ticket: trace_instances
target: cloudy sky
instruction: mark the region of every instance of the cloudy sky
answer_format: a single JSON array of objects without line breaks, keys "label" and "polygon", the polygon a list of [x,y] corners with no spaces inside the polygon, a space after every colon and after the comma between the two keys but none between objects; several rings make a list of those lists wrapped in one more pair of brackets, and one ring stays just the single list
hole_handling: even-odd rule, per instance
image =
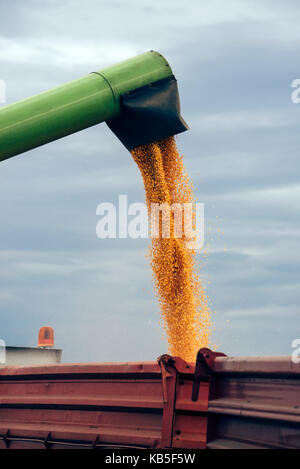
[{"label": "cloudy sky", "polygon": [[[203,0],[151,2],[147,0],[67,0],[63,2],[54,0],[0,0],[0,78],[6,82],[8,104],[80,77],[90,72],[151,49],[159,50],[168,60],[178,80],[183,115],[191,130],[179,136],[177,141],[196,189],[198,201],[205,203],[207,260],[200,254],[201,274],[209,293],[214,314],[214,341],[219,350],[231,355],[271,355],[290,354],[292,340],[300,336],[299,312],[300,286],[299,276],[300,106],[291,102],[291,80],[300,77],[299,55],[300,45],[300,6],[297,0]],[[145,200],[141,178],[130,155],[103,123],[0,164],[1,193],[0,206],[0,337],[9,345],[35,346],[39,327],[52,324],[56,334],[56,345],[64,350],[63,361],[98,361],[151,360],[168,350],[159,325],[159,308],[154,295],[150,269],[145,258],[148,240],[101,240],[96,237],[96,206],[102,202],[117,202],[119,194],[128,194],[129,203]]]}]

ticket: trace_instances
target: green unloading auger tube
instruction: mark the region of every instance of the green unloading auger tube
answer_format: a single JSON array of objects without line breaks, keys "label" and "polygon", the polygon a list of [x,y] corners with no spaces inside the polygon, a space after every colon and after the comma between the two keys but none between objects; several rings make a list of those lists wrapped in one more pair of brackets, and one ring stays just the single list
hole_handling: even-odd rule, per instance
[{"label": "green unloading auger tube", "polygon": [[180,114],[180,106],[176,80],[168,63],[162,55],[154,51],[150,51],[102,70],[90,74],[82,78],[0,109],[0,161],[4,160],[50,142],[105,121],[125,146],[129,150],[143,144],[150,143],[184,131],[188,128]]}]

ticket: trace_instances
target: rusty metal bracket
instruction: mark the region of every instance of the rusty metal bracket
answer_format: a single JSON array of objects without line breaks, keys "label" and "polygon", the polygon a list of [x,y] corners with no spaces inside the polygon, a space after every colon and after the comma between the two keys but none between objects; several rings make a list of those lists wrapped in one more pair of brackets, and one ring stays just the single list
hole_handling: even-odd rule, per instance
[{"label": "rusty metal bracket", "polygon": [[173,357],[167,354],[165,354],[158,358],[158,362],[160,366],[162,375],[163,398],[163,402],[165,405],[168,401],[167,380],[167,379],[172,377],[172,373],[168,372],[167,366],[168,367],[173,365],[175,361]]},{"label": "rusty metal bracket", "polygon": [[216,358],[222,356],[226,356],[224,353],[211,351],[210,349],[206,348],[201,348],[198,352],[195,365],[192,393],[192,398],[191,396],[192,401],[197,401],[198,399],[201,380],[210,380],[211,375],[213,372],[213,365]]},{"label": "rusty metal bracket", "polygon": [[175,360],[171,355],[165,354],[158,358],[158,362],[160,366],[162,375],[163,407],[162,429],[161,434],[161,441],[159,447],[168,448],[172,447],[173,434],[174,412],[176,391],[177,377],[177,371],[175,365]]},{"label": "rusty metal bracket", "polygon": [[99,446],[100,444],[100,438],[99,434],[97,434],[92,444],[92,449],[96,449],[98,444]]},{"label": "rusty metal bracket", "polygon": [[7,449],[9,449],[10,443],[10,433],[9,428],[6,432],[5,436],[4,434],[2,438],[4,442]]},{"label": "rusty metal bracket", "polygon": [[47,436],[44,440],[44,445],[46,449],[49,449],[51,445],[52,441],[51,442],[52,438],[51,432],[49,432]]}]

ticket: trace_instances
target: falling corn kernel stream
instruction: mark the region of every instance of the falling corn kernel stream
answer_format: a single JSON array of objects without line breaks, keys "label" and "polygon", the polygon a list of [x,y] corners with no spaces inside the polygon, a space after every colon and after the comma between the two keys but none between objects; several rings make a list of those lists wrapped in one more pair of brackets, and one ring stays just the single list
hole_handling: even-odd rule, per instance
[{"label": "falling corn kernel stream", "polygon": [[[169,345],[169,352],[175,356],[179,356],[188,361],[193,361],[199,348],[210,346],[211,324],[211,316],[208,298],[199,276],[196,260],[196,251],[187,247],[187,239],[184,233],[181,237],[177,237],[174,228],[174,213],[170,212],[169,216],[170,226],[170,234],[167,238],[162,235],[162,218],[160,219],[159,236],[151,238],[150,261],[153,273],[153,279],[161,310],[162,323]],[[151,204],[182,204],[194,204],[193,186],[184,168],[182,157],[177,149],[174,137],[170,137],[157,143],[145,145],[135,148],[131,153],[141,172],[143,178],[149,215],[151,214]],[[193,209],[193,220],[195,220],[195,209]]]}]

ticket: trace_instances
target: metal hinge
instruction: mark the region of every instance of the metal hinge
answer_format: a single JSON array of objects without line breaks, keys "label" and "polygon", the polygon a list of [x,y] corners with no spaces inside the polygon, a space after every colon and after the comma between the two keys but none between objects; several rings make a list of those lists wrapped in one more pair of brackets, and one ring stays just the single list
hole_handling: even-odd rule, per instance
[{"label": "metal hinge", "polygon": [[219,352],[214,352],[207,348],[201,348],[197,355],[193,380],[192,397],[191,396],[192,401],[197,401],[199,396],[199,392],[201,380],[209,380],[213,372],[213,365],[216,357],[227,356],[223,353]]}]

